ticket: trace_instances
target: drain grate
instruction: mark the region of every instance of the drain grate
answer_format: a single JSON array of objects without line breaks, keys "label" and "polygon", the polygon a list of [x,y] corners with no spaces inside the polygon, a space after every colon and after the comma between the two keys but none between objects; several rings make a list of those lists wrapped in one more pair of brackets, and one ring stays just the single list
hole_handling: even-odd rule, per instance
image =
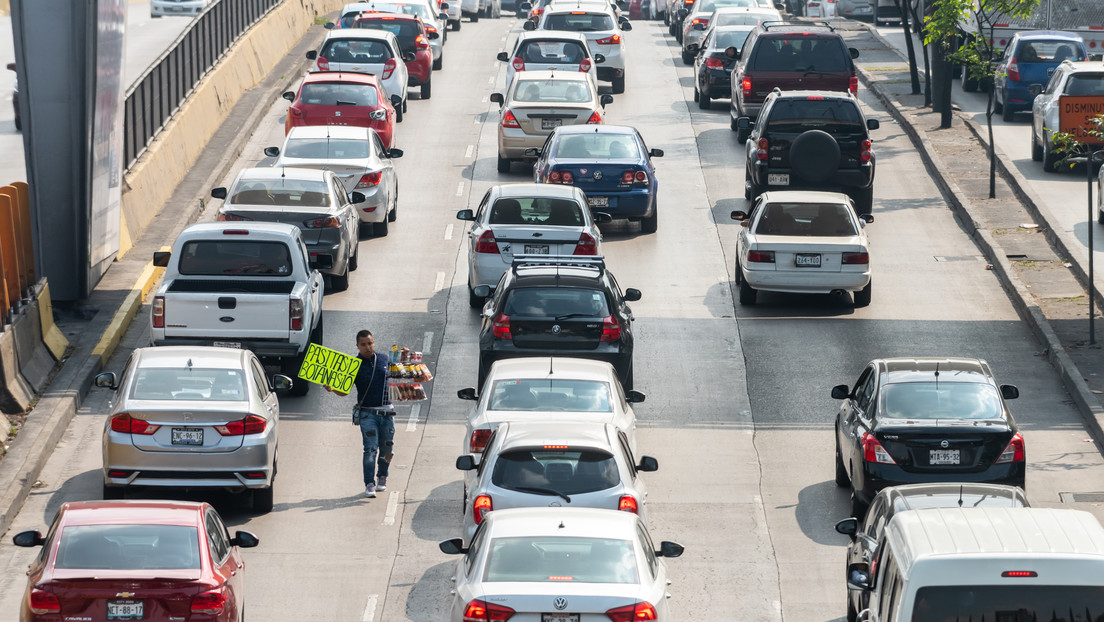
[{"label": "drain grate", "polygon": [[1059,496],[1062,503],[1099,503],[1104,502],[1104,492],[1060,492]]},{"label": "drain grate", "polygon": [[950,262],[973,261],[982,261],[983,257],[979,255],[968,255],[966,256],[934,256],[934,259],[938,262]]}]

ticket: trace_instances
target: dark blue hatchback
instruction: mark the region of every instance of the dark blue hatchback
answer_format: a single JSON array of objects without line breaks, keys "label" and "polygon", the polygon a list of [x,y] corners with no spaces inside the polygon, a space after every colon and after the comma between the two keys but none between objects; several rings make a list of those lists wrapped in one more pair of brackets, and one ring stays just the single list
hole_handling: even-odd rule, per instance
[{"label": "dark blue hatchback", "polygon": [[[995,74],[995,110],[1002,113],[1002,118],[1007,122],[1012,122],[1016,112],[1031,112],[1035,95],[1029,92],[1032,84],[1045,86],[1056,68],[1065,60],[1081,61],[1087,58],[1083,41],[1079,35],[1058,31],[1029,31],[1015,34],[1004,51]],[[964,89],[968,86],[964,81]]]},{"label": "dark blue hatchback", "polygon": [[630,126],[562,126],[553,131],[537,155],[538,159],[534,166],[534,178],[537,183],[556,183],[576,186],[585,193],[592,212],[605,212],[613,217],[639,221],[643,232],[652,233],[657,230],[658,222],[657,202],[657,179],[651,158],[664,155],[661,149],[648,149],[638,131]]}]

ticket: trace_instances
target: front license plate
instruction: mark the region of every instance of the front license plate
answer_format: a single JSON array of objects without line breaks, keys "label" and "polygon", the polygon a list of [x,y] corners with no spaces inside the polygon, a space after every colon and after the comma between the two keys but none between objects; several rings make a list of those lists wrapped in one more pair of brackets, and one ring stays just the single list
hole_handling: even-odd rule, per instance
[{"label": "front license plate", "polygon": [[108,600],[106,604],[106,619],[111,620],[140,620],[144,618],[144,601],[136,600]]},{"label": "front license plate", "polygon": [[821,254],[795,254],[795,265],[798,267],[821,267]]},{"label": "front license plate", "polygon": [[541,622],[579,622],[580,618],[580,614],[574,613],[543,613],[542,615]]},{"label": "front license plate", "polygon": [[172,428],[171,440],[173,445],[203,445],[203,428]]},{"label": "front license plate", "polygon": [[212,345],[215,347],[220,347],[240,349],[242,347],[240,342],[232,342],[214,341]]},{"label": "front license plate", "polygon": [[524,250],[525,254],[549,254],[549,245],[525,245]]},{"label": "front license plate", "polygon": [[541,126],[542,130],[551,130],[562,125],[562,119],[554,118],[556,119],[546,119],[541,119]]},{"label": "front license plate", "polygon": [[929,463],[931,465],[960,465],[960,450],[955,450],[930,450]]},{"label": "front license plate", "polygon": [[768,185],[776,185],[789,186],[789,174],[768,174]]},{"label": "front license plate", "polygon": [[604,196],[599,196],[595,197],[588,197],[588,205],[591,207],[607,207],[609,203],[609,198]]}]

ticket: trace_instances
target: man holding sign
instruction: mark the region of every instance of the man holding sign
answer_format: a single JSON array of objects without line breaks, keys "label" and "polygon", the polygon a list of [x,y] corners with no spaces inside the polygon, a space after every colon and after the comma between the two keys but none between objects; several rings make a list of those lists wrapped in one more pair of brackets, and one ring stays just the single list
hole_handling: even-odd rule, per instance
[{"label": "man holding sign", "polygon": [[[360,330],[355,337],[360,364],[353,382],[357,391],[357,402],[353,412],[354,424],[359,423],[363,445],[362,466],[366,497],[374,498],[377,491],[385,491],[390,461],[393,455],[394,425],[394,408],[389,399],[388,386],[389,356],[377,354],[374,349],[374,338],[369,330]],[[349,393],[326,384],[326,390],[344,396]],[[374,476],[378,464],[378,480]]]}]

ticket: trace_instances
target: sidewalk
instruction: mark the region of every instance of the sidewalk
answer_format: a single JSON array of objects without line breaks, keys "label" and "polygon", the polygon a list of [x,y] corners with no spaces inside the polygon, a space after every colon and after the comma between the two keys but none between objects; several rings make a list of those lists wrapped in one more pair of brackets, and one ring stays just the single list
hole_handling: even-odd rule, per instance
[{"label": "sidewalk", "polygon": [[[891,116],[909,136],[922,158],[928,173],[934,179],[965,230],[973,237],[989,263],[978,267],[995,271],[1021,317],[1027,322],[1044,348],[1042,352],[1056,369],[1100,448],[1104,448],[1104,409],[1100,397],[1104,392],[1104,362],[1100,349],[1104,333],[1099,334],[1097,345],[1088,345],[1088,304],[1086,271],[1067,249],[1076,241],[1066,240],[1048,224],[1049,210],[1028,191],[1013,167],[1000,162],[1006,158],[999,148],[995,199],[989,199],[989,165],[985,125],[978,126],[957,110],[950,129],[939,129],[940,115],[923,107],[923,94],[912,95],[907,60],[865,23],[846,21],[832,24],[861,55],[856,61],[864,87],[885,105]],[[1096,315],[1101,313],[1099,293]],[[1104,324],[1097,322],[1097,328],[1104,331]]]}]

